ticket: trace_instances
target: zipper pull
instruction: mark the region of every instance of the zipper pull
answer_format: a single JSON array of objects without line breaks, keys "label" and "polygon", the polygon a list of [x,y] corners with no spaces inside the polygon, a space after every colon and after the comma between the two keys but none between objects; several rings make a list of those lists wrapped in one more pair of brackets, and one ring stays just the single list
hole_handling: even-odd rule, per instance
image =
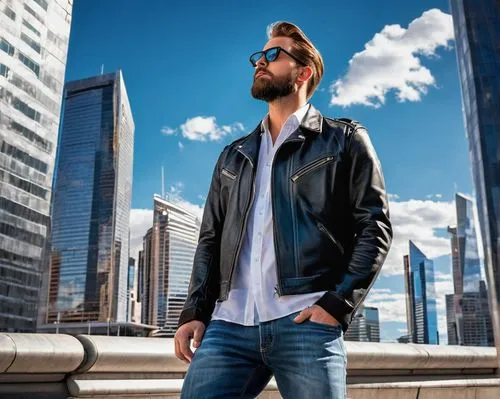
[{"label": "zipper pull", "polygon": [[274,288],[274,292],[273,296],[275,299],[277,295],[278,297],[280,296],[279,293],[277,286],[277,284]]}]

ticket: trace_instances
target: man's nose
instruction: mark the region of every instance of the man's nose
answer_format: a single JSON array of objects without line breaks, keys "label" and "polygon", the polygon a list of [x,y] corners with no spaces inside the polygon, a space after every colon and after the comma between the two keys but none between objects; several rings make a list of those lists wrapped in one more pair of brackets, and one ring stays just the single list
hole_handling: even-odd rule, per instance
[{"label": "man's nose", "polygon": [[259,67],[264,67],[268,64],[266,59],[264,54],[257,62],[256,65],[257,69]]}]

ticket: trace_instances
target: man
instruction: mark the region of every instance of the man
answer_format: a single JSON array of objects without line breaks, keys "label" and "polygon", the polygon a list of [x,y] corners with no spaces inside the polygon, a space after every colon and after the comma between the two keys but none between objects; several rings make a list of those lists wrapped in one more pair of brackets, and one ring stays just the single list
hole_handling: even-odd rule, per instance
[{"label": "man", "polygon": [[[183,386],[181,398],[254,398],[262,391],[273,374],[283,398],[344,398],[346,394],[346,357],[343,334],[374,281],[386,257],[392,238],[387,199],[381,168],[365,128],[352,120],[325,118],[307,102],[320,82],[323,72],[323,62],[319,52],[299,28],[287,22],[274,24],[265,48],[249,57],[255,71],[252,96],[268,103],[269,113],[252,133],[225,147],[216,165],[206,203],[188,295],[175,338],[176,356],[190,364]],[[191,339],[196,350],[194,356],[190,348]]]}]

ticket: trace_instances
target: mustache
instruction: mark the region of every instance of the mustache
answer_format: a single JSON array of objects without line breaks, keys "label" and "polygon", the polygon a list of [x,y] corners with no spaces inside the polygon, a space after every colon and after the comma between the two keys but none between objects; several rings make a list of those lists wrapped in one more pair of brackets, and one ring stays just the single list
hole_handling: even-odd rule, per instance
[{"label": "mustache", "polygon": [[272,77],[273,75],[271,73],[264,69],[260,69],[256,70],[256,71],[254,75],[254,81],[256,77],[256,76],[261,73],[263,74],[267,74],[267,75]]}]

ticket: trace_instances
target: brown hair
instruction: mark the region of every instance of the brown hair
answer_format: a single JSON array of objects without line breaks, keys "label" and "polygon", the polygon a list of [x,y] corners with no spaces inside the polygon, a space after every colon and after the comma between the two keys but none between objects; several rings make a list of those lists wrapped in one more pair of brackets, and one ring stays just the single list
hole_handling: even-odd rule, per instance
[{"label": "brown hair", "polygon": [[324,65],[322,57],[318,50],[300,28],[293,24],[288,22],[281,21],[273,24],[268,28],[268,34],[269,38],[282,37],[290,37],[293,41],[294,56],[295,56],[313,69],[313,74],[308,83],[307,92],[307,97],[310,98],[321,81],[324,71]]}]

